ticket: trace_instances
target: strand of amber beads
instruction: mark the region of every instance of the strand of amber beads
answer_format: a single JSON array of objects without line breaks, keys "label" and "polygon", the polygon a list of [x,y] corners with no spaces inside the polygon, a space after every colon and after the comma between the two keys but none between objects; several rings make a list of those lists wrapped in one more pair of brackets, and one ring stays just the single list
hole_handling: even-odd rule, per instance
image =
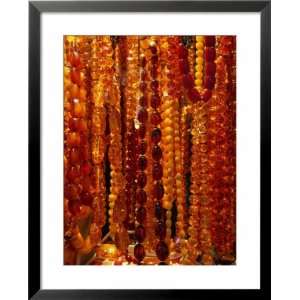
[{"label": "strand of amber beads", "polygon": [[[202,252],[202,263],[206,265],[214,264],[214,259],[212,239],[215,229],[215,218],[216,212],[215,208],[216,202],[216,190],[215,179],[217,170],[216,167],[216,125],[211,116],[216,114],[214,108],[215,96],[214,94],[208,105],[209,109],[206,121],[207,127],[207,145],[203,145],[205,150],[205,155],[208,159],[206,166],[205,172],[201,174],[201,182],[205,182],[205,185],[201,187],[200,208],[199,212],[200,224],[199,238],[200,248]],[[216,54],[215,45],[215,36],[204,36],[204,87],[210,91],[214,88],[215,82],[215,62],[214,62]],[[205,161],[205,158],[201,159]]]},{"label": "strand of amber beads", "polygon": [[66,156],[65,167],[66,171],[65,176],[65,196],[68,200],[68,205],[69,211],[73,216],[74,221],[70,240],[73,247],[80,254],[85,254],[91,251],[97,241],[97,228],[92,225],[89,229],[92,239],[88,236],[84,239],[81,234],[77,225],[80,219],[84,217],[86,212],[90,211],[91,202],[89,201],[92,190],[89,180],[87,184],[84,177],[90,173],[90,164],[88,156],[83,158],[81,155],[86,148],[88,154],[88,129],[86,115],[87,108],[86,89],[86,67],[82,55],[84,48],[85,39],[78,37],[65,37],[66,44],[71,42],[73,44],[69,49],[65,57],[66,65],[71,69],[67,70],[65,67],[65,72],[67,76],[64,83],[65,95],[65,100],[68,104],[65,108],[65,152]]},{"label": "strand of amber beads", "polygon": [[151,95],[151,104],[152,110],[151,123],[155,126],[151,132],[152,148],[153,165],[152,167],[153,189],[152,193],[155,200],[155,212],[157,220],[156,229],[156,235],[159,240],[155,249],[156,254],[161,263],[162,263],[168,258],[169,254],[168,246],[165,241],[166,235],[166,212],[162,205],[162,199],[164,195],[164,188],[162,180],[163,171],[161,163],[162,154],[160,141],[162,134],[160,126],[161,119],[160,112],[161,98],[160,98],[158,77],[159,69],[159,60],[158,49],[156,41],[152,40],[149,45],[149,48],[152,54],[151,59],[151,79],[150,83]]},{"label": "strand of amber beads", "polygon": [[106,147],[105,131],[106,129],[106,111],[104,105],[104,92],[103,85],[100,79],[101,70],[99,64],[98,56],[101,46],[101,40],[97,37],[93,37],[91,44],[90,72],[91,76],[91,119],[90,123],[91,129],[91,137],[90,139],[92,160],[93,164],[92,177],[94,181],[95,191],[93,202],[98,208],[98,214],[94,215],[101,230],[106,221],[105,214],[105,198],[106,196],[104,174],[104,154]]},{"label": "strand of amber beads", "polygon": [[168,83],[168,90],[169,102],[166,103],[171,105],[166,112],[165,110],[167,116],[163,116],[163,119],[168,118],[169,124],[172,123],[173,135],[173,161],[168,161],[169,166],[167,170],[171,176],[172,172],[174,175],[173,188],[176,201],[177,210],[176,233],[177,237],[179,237],[182,247],[185,235],[184,226],[184,195],[183,172],[181,162],[182,158],[181,149],[180,125],[179,104],[179,100],[182,95],[182,74],[180,68],[180,61],[178,64],[179,52],[179,47],[180,41],[179,37],[168,37],[168,56],[167,65],[169,82]]},{"label": "strand of amber beads", "polygon": [[[110,201],[110,204],[114,202],[113,213],[113,223],[115,226],[115,242],[121,254],[127,254],[127,250],[129,242],[128,233],[124,225],[127,215],[127,208],[124,190],[125,184],[122,171],[122,163],[121,138],[121,124],[120,101],[120,92],[116,74],[116,61],[114,58],[114,69],[111,89],[109,95],[109,117],[110,139],[110,144],[108,154],[111,169],[110,176],[111,174],[110,185],[110,196],[116,197],[115,201]],[[115,50],[113,56],[115,59]]]},{"label": "strand of amber beads", "polygon": [[137,115],[138,124],[139,128],[139,142],[137,162],[138,177],[137,203],[136,220],[138,225],[135,229],[135,238],[137,242],[134,248],[134,254],[137,261],[139,264],[144,259],[145,255],[145,249],[142,243],[143,243],[146,237],[146,229],[145,229],[147,213],[145,206],[147,201],[147,194],[145,188],[147,181],[147,176],[146,172],[148,161],[146,156],[147,144],[145,137],[146,137],[146,131],[148,120],[148,116],[147,101],[145,101],[147,84],[146,84],[143,72],[146,66],[147,61],[145,56],[141,54],[140,59],[141,72],[140,91],[141,95],[139,101],[139,107]]},{"label": "strand of amber beads", "polygon": [[203,65],[204,47],[204,37],[202,36],[196,36],[196,53],[195,78],[195,85],[199,92],[203,87]]},{"label": "strand of amber beads", "polygon": [[159,60],[160,64],[159,80],[160,82],[160,91],[162,102],[160,109],[162,117],[159,121],[161,121],[161,128],[162,132],[161,147],[164,154],[162,162],[162,180],[164,188],[164,194],[162,200],[162,205],[165,210],[166,208],[166,241],[170,246],[170,242],[172,231],[172,211],[171,211],[174,198],[174,150],[174,132],[173,125],[174,121],[173,100],[168,91],[168,83],[169,81],[168,76],[169,72],[168,65],[168,42],[167,37],[160,37],[158,44],[160,56]]}]

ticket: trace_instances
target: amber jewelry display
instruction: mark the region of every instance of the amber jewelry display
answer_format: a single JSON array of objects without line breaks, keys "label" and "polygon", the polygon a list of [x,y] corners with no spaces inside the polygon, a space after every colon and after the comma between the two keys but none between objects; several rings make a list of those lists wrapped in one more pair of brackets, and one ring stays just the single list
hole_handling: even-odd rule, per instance
[{"label": "amber jewelry display", "polygon": [[64,36],[64,241],[64,265],[192,265],[235,264],[236,256],[236,42],[235,36]]}]

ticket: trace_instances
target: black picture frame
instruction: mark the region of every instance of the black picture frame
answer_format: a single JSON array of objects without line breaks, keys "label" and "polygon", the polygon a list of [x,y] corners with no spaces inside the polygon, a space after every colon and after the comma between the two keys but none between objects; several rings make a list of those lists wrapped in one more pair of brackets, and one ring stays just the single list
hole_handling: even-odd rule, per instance
[{"label": "black picture frame", "polygon": [[[126,299],[184,299],[194,299],[206,296],[215,297],[225,296],[232,300],[237,299],[270,299],[271,255],[271,147],[271,1],[226,1],[220,0],[218,1],[37,1],[29,2],[29,258],[29,290],[28,295],[29,299]],[[41,105],[40,96],[40,64],[41,52],[40,47],[41,35],[41,15],[45,12],[259,12],[261,16],[261,28],[260,35],[261,47],[260,54],[261,60],[260,71],[261,75],[260,90],[261,103],[260,130],[261,139],[260,152],[260,202],[261,206],[260,219],[261,223],[260,238],[260,289],[246,289],[210,290],[206,289],[182,290],[54,290],[42,290],[40,285],[41,279],[40,225],[41,191],[40,180],[41,176],[40,163],[41,154],[40,149],[41,117],[40,112]]]}]

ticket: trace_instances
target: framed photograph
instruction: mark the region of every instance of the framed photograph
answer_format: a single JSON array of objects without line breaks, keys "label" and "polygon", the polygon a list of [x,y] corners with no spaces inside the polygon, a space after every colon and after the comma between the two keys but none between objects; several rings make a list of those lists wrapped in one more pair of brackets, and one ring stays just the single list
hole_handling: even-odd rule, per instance
[{"label": "framed photograph", "polygon": [[225,296],[237,299],[270,299],[270,213],[271,209],[270,180],[270,108],[271,104],[270,85],[270,22],[270,1],[29,1],[29,299],[168,299],[197,298],[205,296]]}]

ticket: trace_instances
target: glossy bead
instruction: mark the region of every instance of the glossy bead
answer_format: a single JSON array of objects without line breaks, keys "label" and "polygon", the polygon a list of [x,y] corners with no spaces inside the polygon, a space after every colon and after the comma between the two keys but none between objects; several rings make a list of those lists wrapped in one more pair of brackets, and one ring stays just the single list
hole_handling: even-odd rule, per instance
[{"label": "glossy bead", "polygon": [[70,118],[69,121],[69,126],[70,130],[75,131],[77,131],[78,127],[79,119],[77,118]]},{"label": "glossy bead", "polygon": [[150,85],[152,90],[157,90],[159,86],[159,82],[156,80],[152,80]]},{"label": "glossy bead", "polygon": [[89,153],[88,146],[83,146],[85,147],[81,147],[80,152],[80,156],[81,160],[88,160],[89,156]]},{"label": "glossy bead", "polygon": [[162,157],[162,151],[160,147],[161,146],[155,145],[154,145],[152,149],[152,158],[157,161],[159,161]]},{"label": "glossy bead", "polygon": [[79,67],[81,62],[81,60],[78,52],[76,51],[75,50],[72,54],[71,56],[70,54],[69,61],[73,67]]},{"label": "glossy bead", "polygon": [[150,72],[151,77],[154,79],[156,79],[158,75],[158,71],[157,68],[152,68]]},{"label": "glossy bead", "polygon": [[83,119],[79,119],[78,124],[78,131],[82,132],[86,132],[88,129],[87,125],[87,121]]},{"label": "glossy bead", "polygon": [[74,181],[76,178],[80,176],[78,169],[74,166],[72,166],[68,172],[67,176],[70,181]]},{"label": "glossy bead", "polygon": [[149,48],[150,49],[152,54],[157,54],[157,48],[155,43],[154,42],[152,43],[151,44]]},{"label": "glossy bead", "polygon": [[143,140],[138,144],[138,145],[137,149],[139,154],[145,155],[144,154],[146,153],[147,149],[147,142]]},{"label": "glossy bead", "polygon": [[143,205],[146,203],[147,199],[147,192],[146,194],[145,190],[141,189],[138,189],[136,193],[136,200],[138,204]]},{"label": "glossy bead", "polygon": [[153,196],[158,200],[162,199],[162,198],[164,194],[164,189],[163,185],[159,182],[158,182],[154,185],[153,192]]},{"label": "glossy bead", "polygon": [[152,113],[151,116],[150,121],[151,119],[151,124],[155,125],[155,126],[159,125],[162,121],[162,119],[159,112],[156,111]]},{"label": "glossy bead", "polygon": [[146,211],[145,207],[142,206],[138,208],[136,214],[136,219],[139,223],[143,224],[141,223],[145,223],[147,214]]},{"label": "glossy bead", "polygon": [[166,228],[165,224],[162,223],[164,222],[158,222],[156,225],[155,229],[155,233],[157,237],[161,240],[165,239],[166,235]]},{"label": "glossy bead", "polygon": [[70,201],[68,205],[69,211],[70,211],[72,215],[79,215],[81,208],[81,206],[79,202],[77,201]]},{"label": "glossy bead", "polygon": [[211,47],[207,47],[209,48],[205,48],[204,56],[206,61],[211,62],[213,62],[215,59],[216,51],[215,53],[215,48]]},{"label": "glossy bead", "polygon": [[190,73],[189,72],[189,65],[188,60],[184,59],[180,59],[179,62],[179,66],[181,73],[186,74]]},{"label": "glossy bead", "polygon": [[146,130],[146,126],[144,124],[140,124],[139,128],[138,129],[138,134],[141,139],[145,138]]},{"label": "glossy bead", "polygon": [[161,130],[159,128],[155,128],[155,130],[154,128],[151,134],[151,138],[152,142],[156,144],[160,142],[161,138]]},{"label": "glossy bead", "polygon": [[139,105],[143,106],[144,108],[147,104],[147,98],[145,96],[141,96],[139,99]]},{"label": "glossy bead", "polygon": [[145,252],[144,248],[142,244],[136,244],[134,248],[134,256],[139,263],[143,260],[145,256]]},{"label": "glossy bead", "polygon": [[206,102],[207,101],[211,98],[212,94],[211,90],[209,89],[204,89],[201,95],[201,99]]},{"label": "glossy bead", "polygon": [[89,175],[91,171],[91,167],[90,163],[86,162],[84,162],[81,166],[81,174],[84,176]]},{"label": "glossy bead", "polygon": [[163,169],[161,164],[157,163],[156,163],[153,165],[152,174],[153,179],[158,180],[160,180],[162,178],[163,174]]},{"label": "glossy bead", "polygon": [[163,214],[163,209],[160,203],[161,202],[156,201],[158,202],[155,202],[155,217],[159,220],[162,218]]},{"label": "glossy bead", "polygon": [[84,192],[80,195],[80,199],[82,203],[83,204],[89,206],[91,206],[93,201],[93,198],[91,194],[85,191],[86,192]]},{"label": "glossy bead", "polygon": [[143,69],[140,73],[140,77],[141,81],[145,81],[146,79],[146,74],[147,74]]},{"label": "glossy bead", "polygon": [[200,95],[197,89],[195,88],[191,88],[193,89],[188,90],[187,95],[191,102],[195,103],[199,101],[200,99]]},{"label": "glossy bead", "polygon": [[79,152],[78,148],[72,148],[70,152],[70,159],[71,163],[75,164],[79,162],[80,156],[80,150]]},{"label": "glossy bead", "polygon": [[183,59],[181,58],[187,58],[188,56],[188,50],[182,45],[178,48],[178,52],[179,58]]},{"label": "glossy bead", "polygon": [[141,243],[145,240],[146,234],[146,232],[144,226],[140,225],[135,229],[135,237],[138,242]]},{"label": "glossy bead", "polygon": [[204,79],[204,87],[208,89],[212,89],[211,90],[214,88],[215,82],[215,78],[210,76],[206,76]]},{"label": "glossy bead", "polygon": [[214,76],[216,72],[216,64],[212,62],[206,62],[205,67],[205,75],[208,76]]},{"label": "glossy bead", "polygon": [[159,241],[156,247],[156,254],[159,260],[162,261],[166,260],[168,258],[169,254],[169,250],[167,244],[163,241]]},{"label": "glossy bead", "polygon": [[157,95],[152,95],[151,100],[151,107],[155,109],[161,104],[161,100],[159,96]]},{"label": "glossy bead", "polygon": [[145,123],[147,121],[148,117],[148,113],[146,109],[142,107],[141,107],[138,112],[137,116],[138,120],[142,123]]},{"label": "glossy bead", "polygon": [[183,76],[183,84],[186,89],[190,89],[194,87],[194,82],[193,78],[191,74],[187,74]]},{"label": "glossy bead", "polygon": [[138,161],[138,168],[141,170],[145,170],[147,166],[147,160],[145,156],[144,155],[140,155],[142,156],[139,156]]},{"label": "glossy bead", "polygon": [[158,56],[157,55],[153,55],[151,58],[151,61],[154,66],[155,64],[154,68],[157,64],[158,62]]},{"label": "glossy bead", "polygon": [[142,172],[138,174],[137,179],[138,186],[141,188],[144,188],[146,185],[147,181],[147,177],[145,173],[143,172]]},{"label": "glossy bead", "polygon": [[140,84],[140,90],[144,93],[145,93],[147,86],[146,82],[143,82],[143,80]]},{"label": "glossy bead", "polygon": [[204,36],[205,46],[209,47],[213,47],[215,44],[215,36]]},{"label": "glossy bead", "polygon": [[80,72],[77,70],[73,68],[70,73],[70,77],[72,82],[75,84],[79,85],[81,81],[80,78]]},{"label": "glossy bead", "polygon": [[146,66],[146,62],[147,62],[145,57],[146,56],[142,55],[140,57],[140,65],[144,68]]},{"label": "glossy bead", "polygon": [[79,134],[76,132],[70,132],[67,136],[67,141],[68,145],[73,146],[79,146],[80,144],[81,139]]}]

